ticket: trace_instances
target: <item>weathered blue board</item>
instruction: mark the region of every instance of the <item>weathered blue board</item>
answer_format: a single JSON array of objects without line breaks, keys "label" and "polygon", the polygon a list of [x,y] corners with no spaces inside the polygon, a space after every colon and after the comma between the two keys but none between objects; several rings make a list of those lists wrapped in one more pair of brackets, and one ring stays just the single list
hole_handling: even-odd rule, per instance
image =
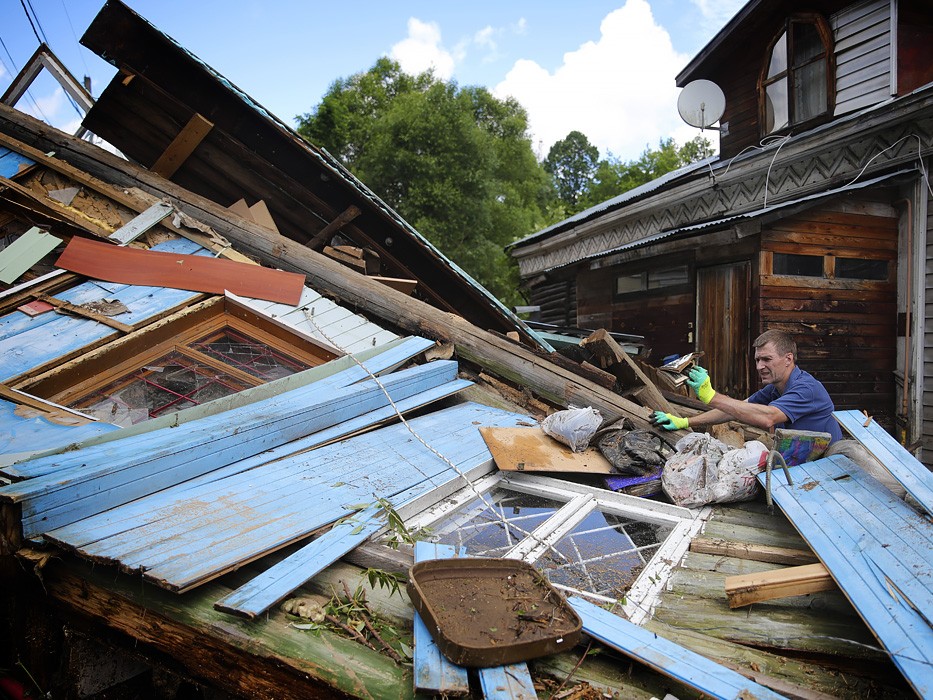
[{"label": "weathered blue board", "polygon": [[933,611],[933,524],[846,457],[837,455],[790,468],[793,485],[788,485],[782,471],[772,475],[772,497],[830,572],[840,588],[888,652],[892,660],[918,694],[924,698],[933,696],[933,628],[930,623]]}]

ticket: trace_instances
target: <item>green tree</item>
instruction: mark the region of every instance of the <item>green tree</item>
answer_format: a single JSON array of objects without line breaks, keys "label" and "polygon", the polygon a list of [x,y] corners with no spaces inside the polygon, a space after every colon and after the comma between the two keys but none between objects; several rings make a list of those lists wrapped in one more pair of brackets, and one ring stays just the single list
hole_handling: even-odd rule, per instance
[{"label": "green tree", "polygon": [[599,153],[597,148],[591,144],[583,133],[573,130],[565,138],[554,143],[544,162],[544,168],[553,178],[558,197],[565,205],[569,214],[581,211],[580,201],[591,185],[599,163]]},{"label": "green tree", "polygon": [[299,117],[299,134],[339,157],[346,166],[450,258],[506,304],[519,303],[517,267],[504,251],[505,245],[544,226],[544,209],[549,193],[548,178],[532,151],[526,111],[513,99],[499,100],[479,86],[460,88],[456,83],[437,80],[430,72],[408,77],[393,60],[380,59],[370,71],[334,83],[315,112]]}]

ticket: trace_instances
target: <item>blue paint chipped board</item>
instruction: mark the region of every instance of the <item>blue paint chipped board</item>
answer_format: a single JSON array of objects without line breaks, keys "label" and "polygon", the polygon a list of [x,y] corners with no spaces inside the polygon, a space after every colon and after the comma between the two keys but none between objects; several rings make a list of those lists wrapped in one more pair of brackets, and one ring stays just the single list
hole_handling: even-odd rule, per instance
[{"label": "blue paint chipped board", "polygon": [[581,618],[584,632],[591,637],[667,676],[693,688],[710,697],[728,700],[775,700],[783,696],[699,654],[663,638],[579,597],[572,597],[567,600]]},{"label": "blue paint chipped board", "polygon": [[111,424],[93,421],[77,425],[64,425],[53,422],[42,416],[24,417],[16,414],[17,404],[0,399],[0,454],[7,456],[21,455],[26,456],[38,446],[47,447],[51,445],[67,446],[99,434],[107,432],[118,431],[119,427]]},{"label": "blue paint chipped board", "polygon": [[[61,461],[77,462],[78,466],[0,488],[0,500],[21,503],[23,531],[28,538],[164,488],[181,481],[264,451],[384,405],[388,402],[383,389],[371,382],[338,389],[322,399],[313,400],[323,387],[313,386],[175,429],[166,429],[125,445],[114,443],[52,458]],[[393,374],[383,380],[384,387],[398,398],[411,396],[428,387],[451,381],[456,375],[456,362],[435,362]],[[122,460],[100,459],[121,450],[125,451]],[[92,464],[88,452],[97,458]]]},{"label": "blue paint chipped board", "polygon": [[538,697],[528,667],[526,663],[514,663],[509,665],[478,669],[478,675],[484,698],[488,700],[533,700]]},{"label": "blue paint chipped board", "polygon": [[21,235],[9,245],[0,251],[0,282],[11,284],[60,244],[62,240],[36,227],[32,227]]},{"label": "blue paint chipped board", "polygon": [[[146,579],[172,590],[184,591],[233,567],[298,540],[347,515],[361,503],[371,503],[375,495],[388,499],[394,508],[459,479],[459,473],[412,436],[407,426],[397,424],[269,464],[234,478],[209,485],[210,493],[201,498],[197,491],[186,494],[186,499],[164,503],[164,518],[153,524],[80,548],[81,555],[119,563],[124,570],[142,570]],[[476,425],[513,425],[527,417],[475,404],[462,404],[410,420],[409,425],[431,445],[466,473],[480,464],[493,464]],[[158,508],[160,493],[150,497],[153,510]]]},{"label": "blue paint chipped board", "polygon": [[[467,669],[452,662],[444,657],[421,617],[416,610],[413,622],[414,654],[413,663],[413,679],[415,692],[423,692],[446,695],[469,695],[469,679]],[[414,563],[428,560],[461,557],[466,555],[466,549],[462,547],[458,549],[451,546],[420,541],[416,541],[414,547]]]},{"label": "blue paint chipped board", "polygon": [[[459,380],[396,402],[395,407],[387,406],[292,442],[181,483],[155,495],[128,503],[44,534],[48,540],[67,543],[69,547],[79,549],[133,529],[158,522],[164,518],[163,510],[169,503],[180,503],[190,497],[211,498],[210,485],[244,473],[255,467],[313,449],[327,443],[347,436],[396,416],[396,409],[404,414],[440,399],[445,398],[471,385],[467,380]],[[231,482],[226,482],[222,488],[227,488]]]},{"label": "blue paint chipped board", "polygon": [[[356,358],[344,357],[294,375],[227,397],[162,418],[158,418],[120,430],[119,437],[136,438],[133,449],[151,452],[157,447],[143,435],[163,429],[172,428],[171,438],[176,441],[183,432],[179,427],[195,420],[217,415],[222,410],[213,410],[216,405],[226,411],[236,409],[253,410],[263,401],[271,400],[289,391],[301,389],[317,382],[313,391],[326,391],[348,386],[362,380],[371,372],[378,375],[395,369],[433,345],[433,341],[418,337],[409,337],[391,343],[376,351],[371,351]],[[4,467],[0,472],[17,479],[35,478],[53,473],[63,473],[65,469],[103,459],[118,462],[125,454],[119,446],[104,456],[82,452],[78,454],[54,455]],[[111,441],[100,439],[87,447]],[[232,419],[232,414],[228,414],[228,420]],[[301,395],[293,394],[293,399]],[[271,403],[263,405],[271,408]],[[254,409],[243,408],[249,405]]]},{"label": "blue paint chipped board", "polygon": [[911,495],[925,508],[928,513],[933,514],[933,474],[877,423],[872,420],[865,426],[865,415],[855,410],[835,411],[834,416],[840,424],[876,458],[881,462]]},{"label": "blue paint chipped board", "polygon": [[252,619],[282,600],[325,568],[366,540],[385,525],[385,515],[381,505],[371,505],[336,525],[330,530],[252,579],[215,603],[213,607],[217,610]]},{"label": "blue paint chipped board", "polygon": [[34,165],[36,161],[0,145],[0,176],[7,178],[12,178],[28,167]]},{"label": "blue paint chipped board", "polygon": [[[788,485],[783,471],[772,474],[772,497],[827,568],[852,605],[888,652],[892,660],[919,696],[933,696],[933,627],[929,625],[930,607],[924,604],[933,594],[933,523],[902,501],[848,458],[838,455],[791,468],[793,485]],[[921,609],[906,604],[905,597]]]}]

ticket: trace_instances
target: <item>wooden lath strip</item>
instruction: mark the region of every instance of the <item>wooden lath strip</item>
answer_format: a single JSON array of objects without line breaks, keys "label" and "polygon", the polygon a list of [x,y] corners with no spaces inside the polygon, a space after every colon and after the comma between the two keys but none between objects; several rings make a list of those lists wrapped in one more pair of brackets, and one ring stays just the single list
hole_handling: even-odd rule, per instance
[{"label": "wooden lath strip", "polygon": [[81,306],[70,303],[45,294],[38,294],[34,297],[55,307],[60,311],[86,318],[108,326],[123,333],[129,333],[134,330],[134,326],[123,323],[99,313],[91,311]]},{"label": "wooden lath strip", "polygon": [[196,112],[151,167],[150,170],[166,178],[170,178],[193,152],[215,125]]},{"label": "wooden lath strip", "polygon": [[361,214],[361,210],[354,205],[350,205],[349,207],[338,215],[311,239],[305,245],[314,250],[318,250],[328,241],[330,237],[344,226],[348,224]]},{"label": "wooden lath strip", "polygon": [[744,574],[727,577],[725,581],[725,590],[730,608],[737,608],[759,602],[826,591],[836,590],[837,586],[823,563],[805,565],[785,568],[761,573]]},{"label": "wooden lath strip", "polygon": [[699,553],[793,566],[816,563],[818,559],[812,551],[752,543],[738,542],[721,538],[699,537],[691,541],[690,551]]}]

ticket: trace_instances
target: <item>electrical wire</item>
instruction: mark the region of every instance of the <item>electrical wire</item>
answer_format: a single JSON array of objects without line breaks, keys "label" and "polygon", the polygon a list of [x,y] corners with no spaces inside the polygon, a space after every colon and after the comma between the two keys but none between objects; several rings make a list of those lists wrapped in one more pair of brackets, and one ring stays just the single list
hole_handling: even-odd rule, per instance
[{"label": "electrical wire", "polygon": [[27,9],[25,0],[20,0],[20,3],[35,36],[38,43],[43,43],[43,40],[40,36],[37,30],[32,18],[29,13]]}]

